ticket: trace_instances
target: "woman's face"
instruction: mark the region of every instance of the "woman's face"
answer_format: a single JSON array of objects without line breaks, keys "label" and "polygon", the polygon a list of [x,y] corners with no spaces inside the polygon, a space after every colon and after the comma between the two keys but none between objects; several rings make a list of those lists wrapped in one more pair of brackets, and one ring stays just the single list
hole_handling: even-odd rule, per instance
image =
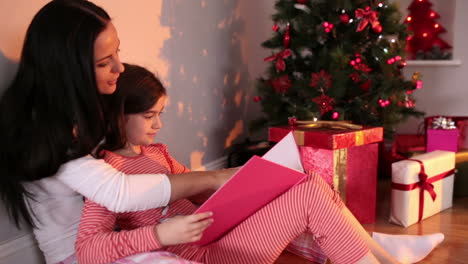
[{"label": "woman's face", "polygon": [[94,46],[95,73],[98,91],[102,94],[112,94],[116,89],[117,80],[120,75],[120,73],[124,71],[124,67],[119,58],[119,49],[120,41],[115,28],[111,22],[108,22],[107,27],[98,36],[95,41]]},{"label": "woman's face", "polygon": [[142,113],[132,114],[126,114],[126,120],[125,129],[128,142],[126,142],[130,145],[147,145],[153,143],[156,135],[158,131],[162,128],[161,115],[165,107],[167,99],[167,96],[161,96],[151,109]]}]

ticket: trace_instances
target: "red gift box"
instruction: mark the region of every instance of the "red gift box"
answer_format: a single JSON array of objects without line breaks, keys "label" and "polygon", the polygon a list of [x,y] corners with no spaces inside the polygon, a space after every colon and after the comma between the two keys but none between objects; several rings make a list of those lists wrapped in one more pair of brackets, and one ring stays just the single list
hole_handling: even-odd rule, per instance
[{"label": "red gift box", "polygon": [[317,173],[323,177],[335,190],[339,191],[342,198],[346,205],[358,220],[362,223],[375,223],[376,194],[378,155],[378,142],[382,141],[383,137],[383,127],[367,127],[358,130],[346,129],[314,128],[309,128],[306,126],[282,126],[282,127],[269,127],[269,141],[279,142],[292,129],[300,149],[303,165],[306,172],[312,171]]},{"label": "red gift box", "polygon": [[[449,118],[453,121],[454,121],[457,128],[458,134],[458,138],[457,151],[461,149],[468,149],[468,140],[466,140],[468,135],[468,116],[445,116],[443,117]],[[441,116],[430,116],[425,118],[425,126],[426,132],[429,132],[432,122],[437,118]],[[440,146],[439,145],[437,149],[452,151],[454,151],[454,147],[450,147],[450,149],[446,148],[440,148]],[[426,133],[426,141],[428,144],[430,140],[428,136],[428,133]],[[429,152],[435,149],[432,147],[425,150]],[[456,133],[452,131],[451,133]],[[432,140],[433,143],[435,141],[433,140]],[[450,131],[449,133],[446,134],[450,134]]]}]

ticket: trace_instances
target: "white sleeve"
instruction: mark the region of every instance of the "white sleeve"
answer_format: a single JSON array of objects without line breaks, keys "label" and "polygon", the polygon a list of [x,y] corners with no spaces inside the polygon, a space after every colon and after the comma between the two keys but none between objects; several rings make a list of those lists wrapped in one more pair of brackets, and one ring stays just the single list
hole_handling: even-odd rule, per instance
[{"label": "white sleeve", "polygon": [[138,174],[129,176],[119,171],[101,159],[96,159],[88,154],[87,156],[70,161],[61,166],[56,176],[61,181],[72,189],[89,199],[105,207],[109,210],[117,213],[124,212],[144,210],[166,206],[169,202],[171,193],[171,187],[169,179],[166,174]]}]

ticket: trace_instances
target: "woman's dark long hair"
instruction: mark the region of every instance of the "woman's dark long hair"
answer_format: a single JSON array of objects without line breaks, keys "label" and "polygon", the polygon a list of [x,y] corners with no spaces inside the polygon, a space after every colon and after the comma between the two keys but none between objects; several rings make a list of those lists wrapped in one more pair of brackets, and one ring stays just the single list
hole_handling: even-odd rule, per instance
[{"label": "woman's dark long hair", "polygon": [[102,107],[102,99],[97,88],[94,67],[94,43],[97,37],[106,27],[110,20],[109,16],[103,9],[88,1],[82,0],[53,0],[44,6],[34,17],[27,31],[17,73],[11,85],[5,92],[0,101],[0,130],[2,141],[0,168],[0,194],[10,216],[18,227],[23,218],[26,224],[34,226],[33,216],[28,212],[27,198],[34,199],[33,195],[27,192],[21,183],[53,176],[62,164],[70,160],[89,154],[97,145],[104,135],[106,128]]},{"label": "woman's dark long hair", "polygon": [[152,108],[161,97],[166,95],[166,90],[158,78],[153,73],[142,67],[124,63],[125,69],[121,74],[117,82],[117,89],[112,95],[105,95],[106,109],[106,115],[109,119],[109,129],[106,134],[104,143],[99,146],[97,153],[101,156],[103,150],[115,151],[122,148],[126,145],[127,139],[125,128],[125,114],[133,114],[142,113]]}]

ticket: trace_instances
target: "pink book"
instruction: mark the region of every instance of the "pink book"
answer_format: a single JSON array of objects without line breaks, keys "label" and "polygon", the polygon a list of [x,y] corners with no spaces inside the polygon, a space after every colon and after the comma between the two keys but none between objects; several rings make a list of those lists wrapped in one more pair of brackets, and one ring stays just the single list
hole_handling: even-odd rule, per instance
[{"label": "pink book", "polygon": [[306,178],[302,165],[298,148],[291,132],[279,142],[268,152],[262,157],[254,156],[243,166],[194,213],[199,213],[209,211],[213,212],[214,222],[204,231],[203,236],[200,241],[194,243],[198,245],[204,245],[209,244],[217,240],[231,229],[277,197],[301,182]]}]

